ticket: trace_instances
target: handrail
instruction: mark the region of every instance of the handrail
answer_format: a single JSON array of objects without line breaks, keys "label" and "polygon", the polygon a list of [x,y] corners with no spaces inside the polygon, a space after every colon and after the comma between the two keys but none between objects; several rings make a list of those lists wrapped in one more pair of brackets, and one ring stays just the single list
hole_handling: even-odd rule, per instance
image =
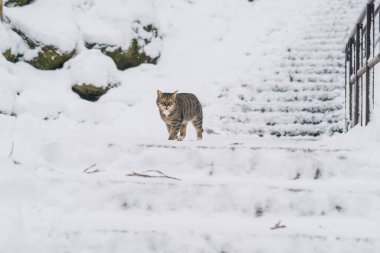
[{"label": "handrail", "polygon": [[357,71],[356,75],[351,75],[350,80],[351,84],[354,84],[356,81],[357,77],[362,77],[366,72],[372,68],[377,64],[380,62],[380,54],[375,55],[377,56],[371,58],[368,62],[366,66],[364,66]]},{"label": "handrail", "polygon": [[354,127],[359,124],[366,127],[373,117],[374,103],[374,66],[380,62],[380,52],[375,52],[376,47],[380,42],[380,22],[375,22],[375,18],[380,18],[380,4],[376,3],[375,9],[375,0],[368,0],[366,6],[361,13],[354,27],[351,32],[345,49],[346,53],[345,62],[345,87],[346,131]]},{"label": "handrail", "polygon": [[[379,55],[376,55],[368,60],[368,66],[364,66],[357,70],[357,72],[350,76],[350,83],[354,84],[355,83],[357,79],[356,77],[362,77],[367,71],[368,70],[372,68],[377,64],[380,62],[379,59]],[[373,47],[376,47],[380,42],[380,36],[378,36],[373,44]],[[379,4],[376,9],[374,13],[374,17],[375,16],[380,13],[380,4]],[[357,25],[355,25],[353,30],[356,34]],[[357,20],[365,21],[364,20],[365,15],[364,17],[359,17],[361,18]],[[363,27],[363,30],[366,30],[367,24]],[[369,2],[373,2],[376,0],[369,0]],[[351,35],[350,38],[355,36],[356,35]],[[367,7],[363,10],[367,11]]]}]

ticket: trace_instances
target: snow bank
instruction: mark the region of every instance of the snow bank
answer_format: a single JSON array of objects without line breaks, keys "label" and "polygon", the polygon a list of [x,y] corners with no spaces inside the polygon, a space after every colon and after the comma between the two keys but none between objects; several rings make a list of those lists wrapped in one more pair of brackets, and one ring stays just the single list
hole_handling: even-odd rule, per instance
[{"label": "snow bank", "polygon": [[10,49],[13,54],[16,54],[21,51],[22,52],[26,50],[26,45],[25,47],[24,43],[20,37],[14,32],[9,29],[2,23],[0,23],[0,39],[1,37],[0,44],[0,51],[3,52],[9,49]]},{"label": "snow bank", "polygon": [[66,1],[52,0],[41,0],[20,8],[5,8],[4,12],[10,19],[14,27],[22,31],[29,37],[45,45],[53,45],[64,51],[71,51],[76,47],[76,43],[83,43],[83,42],[122,46],[124,48],[128,48],[130,41],[136,36],[132,29],[132,25],[135,21],[139,21],[145,24],[150,24],[155,23],[154,8],[153,2],[148,0],[130,0],[126,1],[114,0],[107,1],[97,0],[70,0]]},{"label": "snow bank", "polygon": [[10,115],[14,113],[14,108],[16,104],[17,84],[14,77],[6,71],[0,67],[0,84],[2,84],[1,88],[0,97],[0,114],[5,114]]},{"label": "snow bank", "polygon": [[108,57],[103,54],[98,50],[88,50],[83,52],[65,65],[65,67],[70,73],[72,84],[91,84],[95,86],[100,87],[106,88],[110,86],[115,86],[120,83],[120,79],[118,71],[115,64],[112,59]]},{"label": "snow bank", "polygon": [[110,45],[116,45],[120,46],[124,49],[128,48],[132,39],[135,38],[135,34],[132,28],[132,24],[137,21],[139,21],[144,24],[156,24],[153,0],[129,0],[125,1],[113,0],[108,1],[96,0],[81,0],[72,4],[76,19],[84,40],[89,43],[94,43]]},{"label": "snow bank", "polygon": [[73,21],[74,17],[70,12],[69,5],[64,1],[44,0],[46,1],[35,1],[33,4],[17,8],[5,8],[4,12],[10,19],[14,28],[22,31],[27,36],[45,45],[52,45],[57,47],[61,50],[66,52],[71,51],[75,48],[79,35],[78,29],[76,25]]}]

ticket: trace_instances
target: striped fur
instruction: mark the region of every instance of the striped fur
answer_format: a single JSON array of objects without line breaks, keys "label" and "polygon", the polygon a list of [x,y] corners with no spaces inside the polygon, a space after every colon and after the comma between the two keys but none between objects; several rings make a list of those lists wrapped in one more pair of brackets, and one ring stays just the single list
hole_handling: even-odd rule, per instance
[{"label": "striped fur", "polygon": [[159,109],[160,114],[161,118],[166,124],[169,135],[169,140],[173,140],[178,139],[178,141],[182,141],[186,135],[186,129],[188,122],[192,122],[196,130],[197,134],[197,139],[200,140],[202,139],[203,127],[202,128],[203,119],[202,108],[200,103],[196,96],[192,94],[188,93],[182,93],[178,94],[177,91],[173,93],[163,93],[158,90],[157,93],[157,100],[156,102]]}]

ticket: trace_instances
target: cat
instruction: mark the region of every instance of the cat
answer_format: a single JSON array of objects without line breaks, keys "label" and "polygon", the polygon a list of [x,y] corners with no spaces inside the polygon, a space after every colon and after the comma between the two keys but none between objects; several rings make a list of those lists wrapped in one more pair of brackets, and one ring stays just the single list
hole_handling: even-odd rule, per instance
[{"label": "cat", "polygon": [[202,107],[198,99],[194,94],[186,93],[178,93],[178,91],[171,93],[164,93],[157,89],[157,98],[156,102],[158,107],[161,118],[165,123],[169,134],[169,140],[176,140],[181,141],[185,138],[186,134],[186,129],[188,122],[192,122],[192,123],[196,130],[197,136],[197,140],[202,140],[203,127],[202,126],[203,122],[203,118]]}]

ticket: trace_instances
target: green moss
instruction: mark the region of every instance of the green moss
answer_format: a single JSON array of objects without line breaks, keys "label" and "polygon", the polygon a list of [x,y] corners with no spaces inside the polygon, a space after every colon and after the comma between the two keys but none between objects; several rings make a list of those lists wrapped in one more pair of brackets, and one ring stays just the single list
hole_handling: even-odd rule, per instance
[{"label": "green moss", "polygon": [[83,99],[94,102],[96,101],[110,89],[108,87],[106,88],[97,87],[91,84],[77,84],[72,87],[72,90],[76,93]]},{"label": "green moss", "polygon": [[11,49],[9,49],[7,50],[2,53],[5,58],[9,61],[15,63],[18,61],[18,56],[13,54],[12,53]]},{"label": "green moss", "polygon": [[152,33],[154,37],[158,37],[158,30],[153,24],[149,24],[149,25],[143,27],[143,29],[147,32]]},{"label": "green moss", "polygon": [[101,48],[101,51],[106,55],[112,58],[117,66],[118,70],[123,70],[134,67],[138,66],[143,63],[151,63],[156,64],[158,58],[153,59],[145,54],[141,49],[138,44],[138,41],[135,39],[133,39],[130,46],[127,50],[123,50],[120,48],[114,49],[116,50],[111,51],[106,48]]},{"label": "green moss", "polygon": [[22,6],[30,4],[33,0],[6,0],[5,2],[5,6],[10,7],[18,6]]},{"label": "green moss", "polygon": [[27,62],[33,66],[38,69],[45,70],[54,70],[62,67],[65,62],[72,58],[75,53],[75,51],[62,53],[56,48],[53,46],[45,46],[43,47],[42,47],[38,54],[38,56]]}]

